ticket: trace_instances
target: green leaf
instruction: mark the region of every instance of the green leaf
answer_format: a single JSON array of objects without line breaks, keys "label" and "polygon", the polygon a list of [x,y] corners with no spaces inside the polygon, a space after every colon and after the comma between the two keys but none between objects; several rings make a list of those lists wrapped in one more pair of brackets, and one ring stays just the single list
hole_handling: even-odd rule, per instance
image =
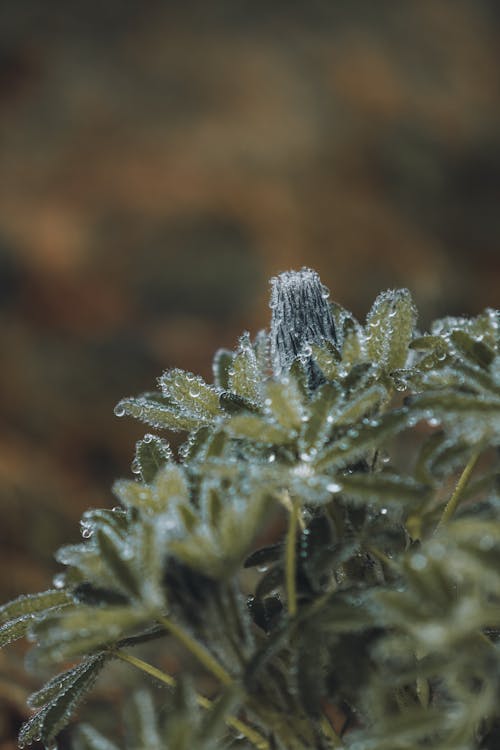
[{"label": "green leaf", "polygon": [[30,701],[31,706],[38,706],[48,701],[37,713],[24,723],[19,734],[19,743],[20,747],[39,739],[47,745],[51,745],[59,733],[70,721],[73,713],[93,686],[106,661],[106,657],[101,654],[88,658],[77,666],[51,680],[44,688],[31,696]]},{"label": "green leaf", "polygon": [[250,412],[257,412],[258,408],[254,403],[232,392],[224,392],[220,394],[219,401],[221,409],[228,414],[235,414],[247,411]]},{"label": "green leaf", "polygon": [[492,395],[475,394],[438,390],[420,394],[412,398],[411,405],[412,412],[416,415],[420,414],[423,419],[438,419],[450,429],[455,437],[459,437],[472,444],[481,442],[497,440],[500,435],[500,398]]},{"label": "green leaf", "polygon": [[158,380],[164,396],[186,413],[209,420],[217,416],[219,412],[219,393],[216,388],[206,383],[201,377],[179,369],[174,369],[164,373]]},{"label": "green leaf", "polygon": [[413,511],[416,506],[425,504],[430,498],[430,488],[408,476],[403,476],[386,472],[365,474],[355,473],[342,475],[339,479],[343,493],[356,500],[373,503],[377,505],[384,505],[394,503],[407,508],[408,512]]},{"label": "green leaf", "polygon": [[344,318],[341,338],[343,343],[341,348],[342,360],[342,366],[338,371],[339,376],[343,376],[356,364],[367,360],[368,358],[363,330],[359,323],[353,317],[349,316]]},{"label": "green leaf", "polygon": [[108,568],[110,575],[115,580],[115,586],[127,596],[133,599],[140,597],[140,584],[136,577],[133,567],[130,560],[131,552],[129,545],[125,545],[123,541],[111,532],[98,529],[96,536],[96,541],[103,564]]},{"label": "green leaf", "polygon": [[384,292],[377,297],[367,317],[366,326],[366,342],[369,359],[379,363],[387,373],[406,366],[408,355],[408,348],[413,335],[416,319],[416,311],[410,293],[406,288],[398,290],[391,290]]},{"label": "green leaf", "polygon": [[193,414],[168,405],[166,400],[163,402],[158,399],[153,399],[149,394],[144,396],[126,398],[121,400],[115,408],[115,412],[118,416],[127,415],[138,419],[157,429],[168,429],[173,431],[190,430],[200,427],[200,422],[209,421],[203,416]]},{"label": "green leaf", "polygon": [[161,468],[156,474],[153,483],[146,484],[133,480],[119,480],[113,484],[113,493],[125,506],[130,508],[134,507],[152,513],[165,513],[175,500],[181,499],[185,500],[189,498],[189,487],[183,466],[173,463],[169,463]]},{"label": "green leaf", "polygon": [[327,380],[331,381],[340,379],[338,373],[341,361],[341,356],[336,346],[332,342],[324,340],[321,345],[317,344],[311,344],[312,351],[314,360]]},{"label": "green leaf", "polygon": [[70,595],[66,590],[52,589],[39,593],[26,595],[22,595],[15,599],[0,607],[0,625],[23,616],[29,616],[42,613],[56,607],[71,603]]},{"label": "green leaf", "polygon": [[296,383],[293,377],[289,377],[280,381],[270,380],[266,383],[265,394],[265,413],[287,430],[294,430],[300,427],[303,414],[303,406],[300,392]]},{"label": "green leaf", "polygon": [[21,616],[9,621],[1,626],[0,627],[0,648],[25,636],[29,627],[33,620],[33,616],[29,614]]},{"label": "green leaf", "polygon": [[277,424],[274,424],[256,415],[237,415],[224,424],[224,428],[232,438],[248,438],[257,442],[275,445],[287,444],[293,441],[293,433]]},{"label": "green leaf", "polygon": [[495,353],[491,348],[481,341],[475,339],[464,331],[460,330],[451,331],[450,339],[456,351],[458,352],[473,364],[483,369],[488,369],[495,357]]},{"label": "green leaf", "polygon": [[366,415],[378,409],[382,404],[388,400],[388,393],[385,387],[380,384],[376,384],[351,395],[332,412],[333,422],[333,426],[338,426],[351,424],[360,420]]},{"label": "green leaf", "polygon": [[[269,510],[273,505],[272,499],[263,487],[257,487],[250,496],[237,496],[227,497],[222,507],[214,509],[207,506],[212,499],[211,494],[215,491],[215,487],[211,487],[203,494],[205,506],[202,519],[195,518],[195,523],[185,538],[175,538],[170,541],[169,551],[182,562],[195,570],[216,579],[225,579],[233,573],[237,565],[241,563],[257,533],[261,528]],[[222,491],[218,489],[219,495],[222,496]]]},{"label": "green leaf", "polygon": [[81,605],[70,610],[63,610],[57,614],[48,614],[44,619],[32,624],[28,634],[39,644],[29,653],[28,662],[37,668],[47,667],[59,662],[66,661],[103,649],[132,634],[139,627],[151,621],[151,612],[147,612],[137,607],[122,606],[104,607],[90,607]]},{"label": "green leaf", "polygon": [[255,403],[259,403],[261,399],[260,387],[261,383],[261,376],[259,370],[255,352],[251,344],[249,334],[245,333],[240,339],[238,352],[233,362],[232,369],[230,373],[230,390],[243,398]]},{"label": "green leaf", "polygon": [[317,449],[324,443],[331,432],[334,420],[335,408],[341,397],[341,391],[339,385],[332,383],[325,383],[316,390],[312,402],[310,403],[307,418],[303,423],[302,432],[299,442],[301,452],[308,452],[313,448]]},{"label": "green leaf", "polygon": [[356,427],[355,431],[357,434],[346,435],[320,453],[314,465],[317,470],[321,471],[332,468],[344,466],[364,456],[371,450],[378,448],[382,443],[407,427],[408,421],[408,409],[402,409],[389,412],[376,419],[367,420]]},{"label": "green leaf", "polygon": [[233,365],[235,355],[232,351],[222,348],[215,353],[213,360],[213,367],[214,383],[216,387],[226,391],[229,389],[230,375]]},{"label": "green leaf", "polygon": [[166,464],[173,461],[173,453],[168,442],[154,435],[146,434],[143,439],[138,441],[136,445],[136,464],[139,470],[142,481],[147,483],[152,482],[160,468]]}]

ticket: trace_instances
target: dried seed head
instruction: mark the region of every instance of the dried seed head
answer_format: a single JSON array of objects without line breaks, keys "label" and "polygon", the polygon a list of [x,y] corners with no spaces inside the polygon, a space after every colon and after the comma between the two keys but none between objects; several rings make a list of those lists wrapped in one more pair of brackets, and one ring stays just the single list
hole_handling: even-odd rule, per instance
[{"label": "dried seed head", "polygon": [[288,371],[295,358],[300,357],[308,369],[311,388],[319,385],[320,373],[311,356],[311,344],[320,344],[325,339],[336,343],[335,327],[328,301],[329,291],[321,282],[318,274],[310,269],[304,268],[299,271],[284,272],[271,280],[272,288],[270,305],[272,309],[271,336],[271,349],[274,373],[279,376]]}]

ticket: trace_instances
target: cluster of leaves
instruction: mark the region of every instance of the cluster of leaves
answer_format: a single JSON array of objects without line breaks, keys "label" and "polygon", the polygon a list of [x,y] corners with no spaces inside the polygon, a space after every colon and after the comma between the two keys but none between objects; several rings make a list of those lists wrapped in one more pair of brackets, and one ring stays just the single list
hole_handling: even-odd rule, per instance
[{"label": "cluster of leaves", "polygon": [[[259,333],[254,341],[244,333],[235,352],[220,350],[214,359],[214,384],[177,369],[159,378],[160,391],[120,401],[115,413],[137,417],[158,431],[185,431],[189,434],[177,457],[163,437],[148,433],[138,442],[132,468],[137,478],[120,480],[113,486],[119,507],[86,512],[82,520],[82,543],[61,548],[56,557],[65,568],[53,590],[16,600],[0,609],[0,645],[26,635],[34,644],[27,658],[31,667],[46,669],[63,662],[72,665],[30,698],[36,712],[20,732],[20,746],[39,738],[50,747],[100,673],[113,660],[128,661],[174,689],[170,708],[155,709],[152,697],[141,692],[126,715],[132,717],[129,747],[212,750],[233,746],[288,750],[402,750],[424,746],[438,750],[472,750],[496,747],[500,724],[500,486],[497,459],[500,442],[500,315],[491,309],[473,319],[447,318],[435,322],[424,336],[417,331],[415,309],[407,290],[388,291],[378,296],[363,325],[339,305],[330,304],[314,272],[304,271],[275,279],[272,331]],[[132,655],[134,646],[169,637],[179,642],[220,687],[218,700],[211,701]],[[76,748],[115,750],[116,745],[85,725],[74,740]],[[291,326],[288,308],[300,304],[300,331]],[[315,292],[308,319],[307,285]]]}]

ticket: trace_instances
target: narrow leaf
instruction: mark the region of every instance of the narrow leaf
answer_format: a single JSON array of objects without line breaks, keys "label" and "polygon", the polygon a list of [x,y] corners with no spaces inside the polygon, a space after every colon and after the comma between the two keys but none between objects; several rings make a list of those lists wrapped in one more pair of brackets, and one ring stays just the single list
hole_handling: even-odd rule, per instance
[{"label": "narrow leaf", "polygon": [[146,434],[143,439],[138,441],[136,445],[136,461],[142,481],[148,483],[153,481],[159,469],[167,463],[173,461],[173,453],[168,442],[154,435]]}]

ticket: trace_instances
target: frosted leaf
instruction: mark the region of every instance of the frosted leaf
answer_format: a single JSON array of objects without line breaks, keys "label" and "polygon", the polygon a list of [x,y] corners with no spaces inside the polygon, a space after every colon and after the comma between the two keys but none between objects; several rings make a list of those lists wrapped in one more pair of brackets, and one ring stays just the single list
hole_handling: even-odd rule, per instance
[{"label": "frosted leaf", "polygon": [[30,699],[31,705],[42,705],[39,711],[24,723],[19,734],[19,743],[20,747],[40,739],[47,746],[53,746],[54,741],[59,733],[69,722],[75,710],[93,686],[98,675],[105,663],[106,659],[102,654],[87,659],[76,667],[56,677]]},{"label": "frosted leaf", "polygon": [[200,422],[205,420],[204,416],[193,416],[192,413],[177,409],[170,405],[159,396],[152,397],[151,394],[141,396],[126,398],[119,402],[116,408],[123,409],[123,413],[136,418],[144,422],[157,429],[167,429],[175,431],[182,430],[190,430],[200,426]]},{"label": "frosted leaf", "polygon": [[307,452],[312,448],[318,449],[326,440],[331,431],[334,420],[335,407],[339,400],[341,392],[339,387],[332,383],[325,383],[319,387],[315,393],[314,398],[309,406],[308,420],[303,422],[299,444],[300,449]]},{"label": "frosted leaf", "polygon": [[337,467],[344,466],[366,455],[369,451],[379,447],[384,440],[395,435],[408,426],[408,409],[400,409],[382,415],[380,419],[374,423],[369,420],[365,423],[363,422],[359,425],[358,436],[354,438],[343,438],[323,450],[319,455],[315,465],[316,469],[321,471],[331,467]]},{"label": "frosted leaf", "polygon": [[330,412],[336,426],[349,424],[353,422],[358,421],[367,414],[375,410],[388,399],[388,393],[384,386],[376,384],[352,396],[343,402],[341,402]]},{"label": "frosted leaf", "polygon": [[303,406],[300,392],[294,379],[289,377],[286,382],[269,380],[265,390],[266,395],[265,404],[268,408],[271,416],[281,425],[286,428],[292,429],[300,427],[303,411]]},{"label": "frosted leaf", "polygon": [[231,391],[253,403],[258,403],[261,399],[261,385],[262,373],[260,372],[255,351],[251,343],[250,338],[248,333],[244,333],[240,339],[238,351],[233,361],[231,370],[229,374],[229,387]]},{"label": "frosted leaf", "polygon": [[261,443],[265,443],[275,445],[286,444],[293,440],[293,433],[277,424],[271,423],[256,415],[239,415],[234,417],[225,424],[224,428],[231,437],[238,438],[247,438]]},{"label": "frosted leaf", "polygon": [[411,341],[416,321],[416,311],[410,294],[407,289],[387,291],[379,295],[375,301],[367,317],[365,329],[368,356],[373,361],[377,362],[388,372],[405,367],[408,356],[408,346]]},{"label": "frosted leaf", "polygon": [[158,381],[164,396],[185,413],[208,419],[215,417],[219,412],[219,393],[217,389],[207,384],[201,377],[179,369],[174,369],[164,373]]},{"label": "frosted leaf", "polygon": [[150,434],[146,434],[143,439],[138,441],[136,445],[136,461],[142,481],[147,483],[152,481],[161,467],[167,463],[173,461],[174,456],[171,448],[168,442],[155,435]]},{"label": "frosted leaf", "polygon": [[70,597],[68,593],[59,589],[53,589],[39,593],[26,595],[22,595],[8,603],[0,607],[0,624],[6,623],[10,620],[25,615],[42,612],[58,606],[66,604],[70,601]]},{"label": "frosted leaf", "polygon": [[215,353],[213,361],[213,367],[214,383],[216,387],[225,390],[229,390],[230,376],[235,355],[232,351],[222,348]]},{"label": "frosted leaf", "polygon": [[128,635],[140,626],[150,621],[151,613],[137,607],[119,606],[97,607],[80,605],[79,607],[69,610],[62,610],[60,614],[47,617],[33,625],[31,632],[38,642],[37,648],[29,653],[28,664],[36,669],[71,660],[94,651],[101,650]]},{"label": "frosted leaf", "polygon": [[315,344],[311,346],[314,361],[319,367],[326,380],[337,380],[339,376],[338,372],[341,360],[341,357],[339,352],[333,343],[329,341],[323,341],[321,345]]}]

